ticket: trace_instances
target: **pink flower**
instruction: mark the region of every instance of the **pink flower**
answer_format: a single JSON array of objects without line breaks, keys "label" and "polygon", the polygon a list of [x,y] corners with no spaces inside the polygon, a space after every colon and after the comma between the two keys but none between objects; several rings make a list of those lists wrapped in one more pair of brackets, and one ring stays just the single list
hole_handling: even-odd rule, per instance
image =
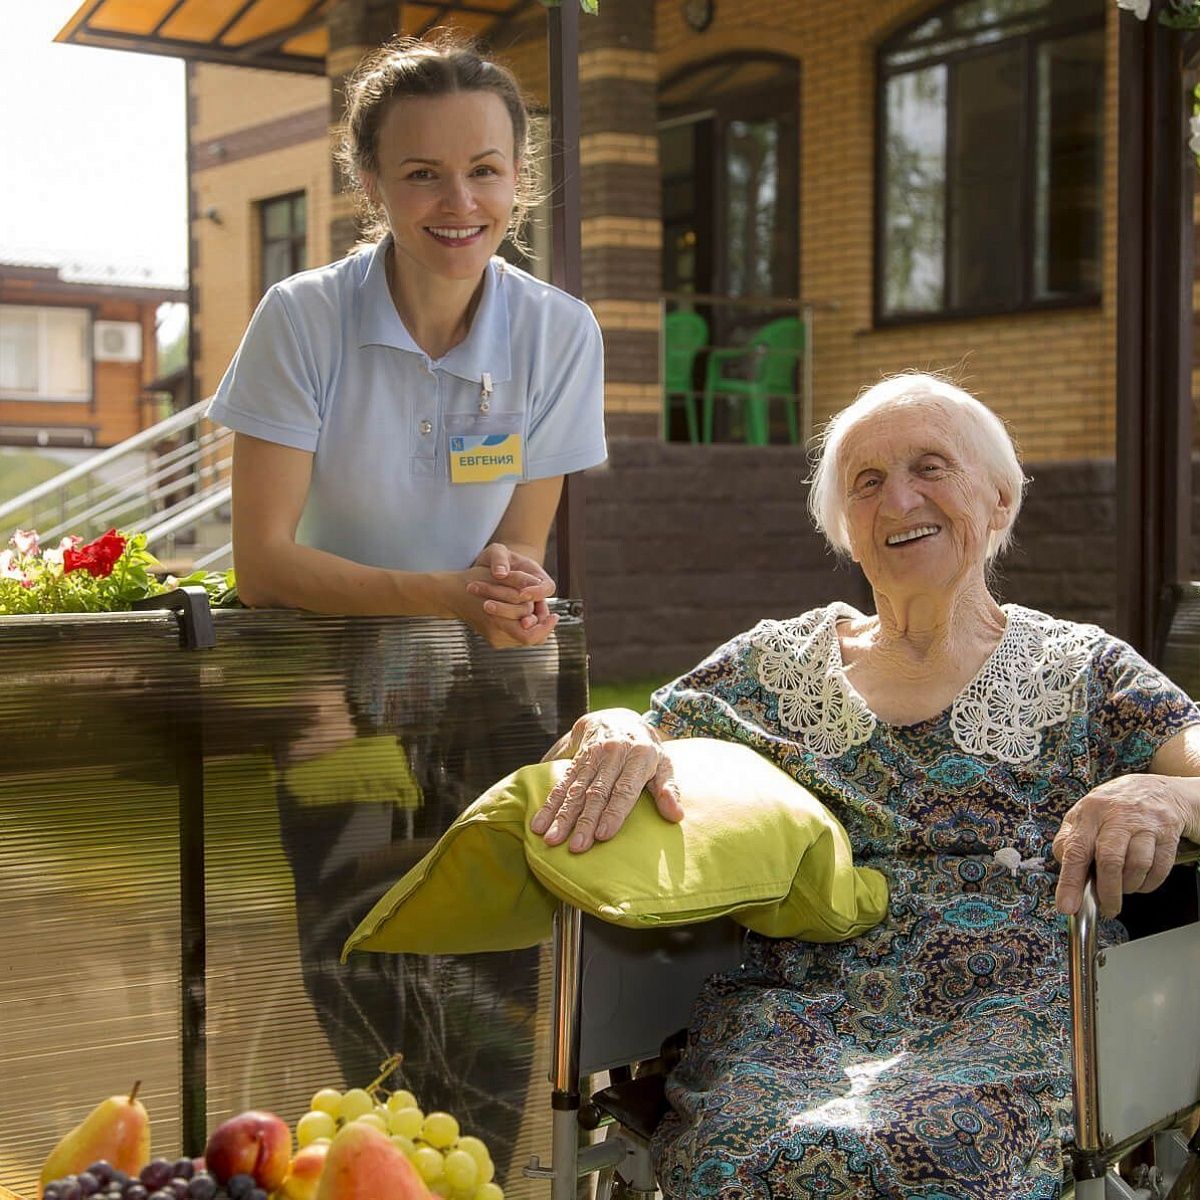
[{"label": "pink flower", "polygon": [[5,578],[23,580],[25,576],[23,571],[16,566],[16,555],[12,549],[0,552],[0,578]]},{"label": "pink flower", "polygon": [[36,530],[16,530],[10,542],[21,555],[37,554],[39,550],[39,539]]},{"label": "pink flower", "polygon": [[73,549],[82,543],[82,538],[77,535],[66,535],[61,541],[58,548],[61,552],[69,549]]}]

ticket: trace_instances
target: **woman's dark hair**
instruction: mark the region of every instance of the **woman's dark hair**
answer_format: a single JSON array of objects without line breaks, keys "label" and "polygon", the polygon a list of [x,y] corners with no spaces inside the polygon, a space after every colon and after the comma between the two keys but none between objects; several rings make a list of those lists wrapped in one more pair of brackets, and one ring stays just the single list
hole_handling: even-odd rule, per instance
[{"label": "woman's dark hair", "polygon": [[483,57],[473,44],[445,31],[425,39],[395,38],[365,57],[346,84],[346,111],[334,157],[356,191],[369,221],[366,236],[377,240],[387,232],[386,222],[367,196],[363,175],[378,172],[378,141],[380,128],[391,102],[411,98],[436,97],[466,92],[486,92],[499,96],[512,121],[517,172],[515,201],[508,237],[515,240],[530,209],[538,200],[537,176],[530,144],[530,121],[527,107],[514,74],[504,66]]}]

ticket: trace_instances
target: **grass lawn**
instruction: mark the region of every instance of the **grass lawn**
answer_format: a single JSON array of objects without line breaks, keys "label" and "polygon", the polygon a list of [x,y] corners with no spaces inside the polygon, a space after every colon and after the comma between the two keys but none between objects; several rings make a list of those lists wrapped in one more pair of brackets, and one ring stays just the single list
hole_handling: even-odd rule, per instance
[{"label": "grass lawn", "polygon": [[629,708],[640,713],[649,709],[651,693],[668,680],[662,679],[653,679],[618,683],[592,684],[590,688],[590,709],[595,710],[604,708],[619,707]]}]

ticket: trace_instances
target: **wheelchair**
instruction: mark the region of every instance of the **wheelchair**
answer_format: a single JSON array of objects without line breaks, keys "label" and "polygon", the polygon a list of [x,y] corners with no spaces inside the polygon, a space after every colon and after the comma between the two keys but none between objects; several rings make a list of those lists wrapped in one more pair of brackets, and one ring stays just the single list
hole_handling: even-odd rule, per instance
[{"label": "wheelchair", "polygon": [[[1068,922],[1075,1139],[1065,1150],[1063,1198],[1091,1200],[1200,1200],[1200,1134],[1187,1141],[1177,1127],[1200,1106],[1200,916],[1197,912],[1197,870],[1200,848],[1184,843],[1167,884],[1151,896],[1128,896],[1122,917],[1132,933],[1130,942],[1097,951],[1098,909],[1094,884],[1089,882],[1080,912]],[[523,1174],[549,1183],[550,1200],[574,1200],[590,1192],[593,1175],[596,1200],[616,1200],[657,1194],[648,1143],[666,1108],[664,1073],[677,1060],[691,1004],[705,978],[739,965],[744,931],[729,919],[662,930],[632,930],[603,923],[564,903],[556,912],[553,954],[554,983],[550,1082],[552,1113],[550,1161],[532,1158]],[[1144,1160],[1122,1177],[1115,1165],[1137,1147]],[[589,1077],[608,1071],[611,1083],[591,1095],[586,1091]]]}]

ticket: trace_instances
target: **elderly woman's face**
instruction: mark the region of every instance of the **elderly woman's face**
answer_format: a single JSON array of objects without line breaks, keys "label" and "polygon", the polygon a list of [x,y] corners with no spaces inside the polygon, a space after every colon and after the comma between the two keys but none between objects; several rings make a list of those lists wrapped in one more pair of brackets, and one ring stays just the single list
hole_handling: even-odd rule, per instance
[{"label": "elderly woman's face", "polygon": [[968,437],[955,418],[935,404],[918,403],[877,413],[851,430],[842,446],[840,464],[852,554],[875,588],[902,587],[951,589],[983,567],[990,531],[1006,527],[1007,506],[970,447]]}]

